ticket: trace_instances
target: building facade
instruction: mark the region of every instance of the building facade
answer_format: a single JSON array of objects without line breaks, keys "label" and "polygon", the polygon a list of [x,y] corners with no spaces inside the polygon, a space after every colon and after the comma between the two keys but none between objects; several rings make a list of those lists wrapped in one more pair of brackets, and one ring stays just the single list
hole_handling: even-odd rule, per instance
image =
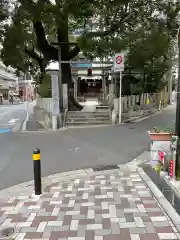
[{"label": "building facade", "polygon": [[35,87],[34,89],[33,79],[30,75],[29,73],[23,74],[25,73],[21,73],[18,79],[18,85],[19,89],[18,90],[20,98],[23,101],[30,100],[34,99],[35,95],[34,97],[34,93]]},{"label": "building facade", "polygon": [[16,75],[15,76],[15,72],[12,68],[8,68],[4,66],[2,62],[0,62],[0,94],[3,95],[4,99],[8,99],[9,95],[10,92],[15,93],[13,92],[17,93],[18,91],[18,79]]}]

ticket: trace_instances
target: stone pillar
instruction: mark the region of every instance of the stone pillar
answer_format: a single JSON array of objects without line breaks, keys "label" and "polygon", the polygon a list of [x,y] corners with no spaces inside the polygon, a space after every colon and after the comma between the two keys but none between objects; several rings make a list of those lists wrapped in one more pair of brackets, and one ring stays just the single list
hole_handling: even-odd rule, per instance
[{"label": "stone pillar", "polygon": [[110,83],[112,84],[109,84],[109,105],[112,106],[113,105],[114,93],[114,84]]},{"label": "stone pillar", "polygon": [[68,88],[67,84],[63,84],[63,109],[68,109]]}]

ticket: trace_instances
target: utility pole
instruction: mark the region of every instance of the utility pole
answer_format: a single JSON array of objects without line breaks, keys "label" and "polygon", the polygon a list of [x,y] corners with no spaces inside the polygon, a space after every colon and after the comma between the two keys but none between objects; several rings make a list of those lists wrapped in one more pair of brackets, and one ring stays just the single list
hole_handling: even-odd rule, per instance
[{"label": "utility pole", "polygon": [[59,94],[60,106],[60,110],[62,114],[63,110],[63,91],[62,76],[62,72],[61,57],[61,45],[59,45],[58,48],[58,52],[59,68],[59,74],[58,78],[59,86]]},{"label": "utility pole", "polygon": [[176,110],[176,136],[178,137],[177,142],[176,159],[176,175],[179,172],[180,168],[180,27],[178,30],[178,72],[177,89],[177,93]]},{"label": "utility pole", "polygon": [[172,102],[172,65],[168,72],[168,95],[169,103],[171,106]]}]

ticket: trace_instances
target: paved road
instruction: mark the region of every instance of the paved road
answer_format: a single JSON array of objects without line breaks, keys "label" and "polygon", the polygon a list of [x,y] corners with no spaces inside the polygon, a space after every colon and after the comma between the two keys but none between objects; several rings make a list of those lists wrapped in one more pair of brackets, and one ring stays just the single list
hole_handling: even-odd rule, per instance
[{"label": "paved road", "polygon": [[66,131],[54,133],[13,133],[0,135],[0,150],[1,154],[0,161],[0,189],[16,184],[33,179],[33,164],[31,158],[32,150],[37,147],[41,148],[42,166],[42,175],[45,176],[52,174],[81,168],[94,167],[98,165],[117,164],[127,163],[147,149],[149,142],[147,131],[153,127],[153,125],[164,126],[173,125],[175,122],[175,107],[171,106],[166,109],[160,114],[154,116],[139,123],[123,124],[125,125],[98,128],[80,129],[70,129]]},{"label": "paved road", "polygon": [[[26,118],[27,114],[27,104],[25,103],[20,103],[22,104],[12,105],[8,104],[0,106],[0,133],[2,133],[7,130],[12,131],[13,129],[16,131],[20,130],[20,128],[22,124]],[[29,103],[28,104],[28,110],[31,111],[32,109],[33,103],[31,102]]]},{"label": "paved road", "polygon": [[[5,130],[7,130],[11,131],[18,125],[20,129],[20,125],[24,122],[24,121],[26,118],[27,112],[26,108],[26,104],[24,103],[11,105],[10,103],[9,105],[7,100],[6,103],[4,105],[0,105],[0,138],[3,139],[4,137],[5,136],[1,134],[5,132]],[[19,129],[17,128],[16,128],[17,132]]]}]

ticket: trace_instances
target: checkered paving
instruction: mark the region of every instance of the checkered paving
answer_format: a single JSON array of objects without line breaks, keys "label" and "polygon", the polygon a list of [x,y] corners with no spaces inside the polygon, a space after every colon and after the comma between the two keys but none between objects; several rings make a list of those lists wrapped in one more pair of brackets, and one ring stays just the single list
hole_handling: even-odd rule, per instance
[{"label": "checkered paving", "polygon": [[6,202],[0,202],[0,223],[2,228],[11,226],[15,228],[15,233],[11,239],[22,240],[34,239],[53,240],[133,240],[158,240],[163,239],[167,240],[174,239],[180,239],[180,235],[175,227],[154,198],[139,175],[136,171],[125,172],[120,170],[115,170],[112,175],[109,171],[103,173],[93,174],[84,178],[76,179],[65,182],[53,183],[45,188],[43,195],[39,196],[28,196],[12,197]]}]

